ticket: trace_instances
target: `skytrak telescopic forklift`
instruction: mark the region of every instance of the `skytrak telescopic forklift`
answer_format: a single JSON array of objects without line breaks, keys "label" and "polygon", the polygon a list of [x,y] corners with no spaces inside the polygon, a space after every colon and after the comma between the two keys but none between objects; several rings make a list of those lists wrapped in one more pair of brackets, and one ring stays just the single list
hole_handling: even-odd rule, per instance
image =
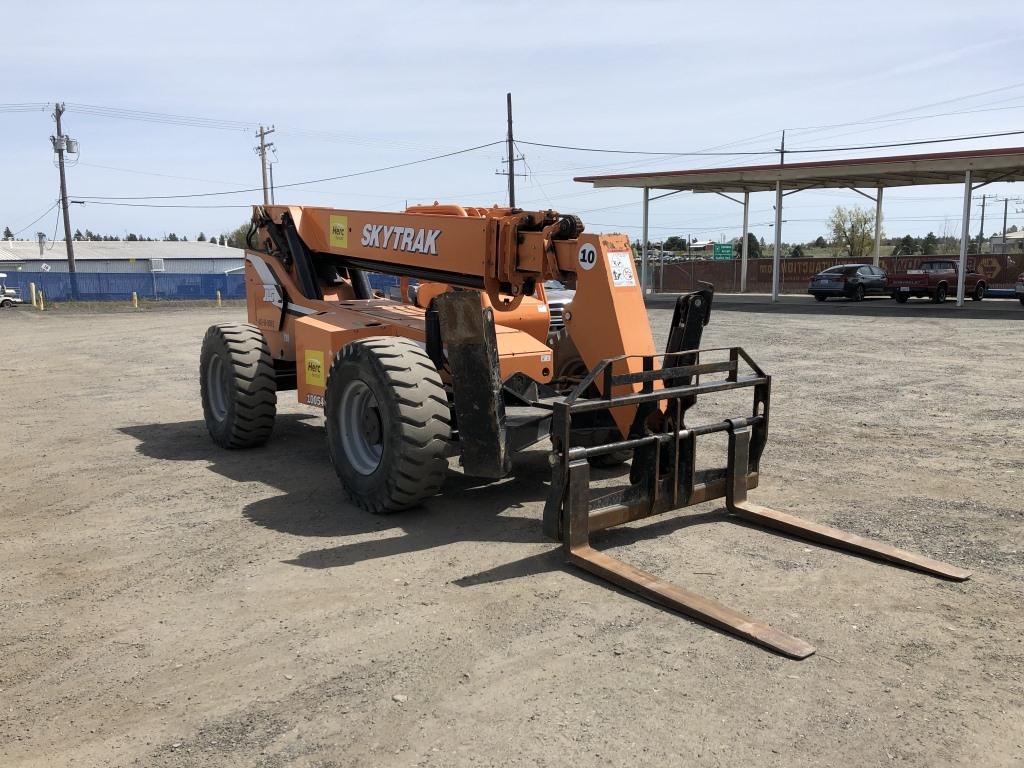
[{"label": "skytrak telescopic forklift", "polygon": [[[592,532],[722,497],[729,512],[745,521],[952,580],[968,579],[966,570],[747,502],[747,492],[756,487],[769,424],[770,379],[742,348],[698,349],[714,294],[710,287],[678,298],[664,354],[656,352],[628,240],[624,236],[587,234],[579,218],[553,212],[434,204],[391,213],[294,206],[259,206],[254,209],[245,273],[249,324],[220,324],[208,329],[201,351],[201,388],[205,419],[213,440],[228,449],[265,443],[274,425],[277,392],[295,389],[301,402],[324,409],[330,458],[352,503],[371,512],[386,514],[413,506],[440,491],[450,456],[458,456],[465,474],[494,479],[509,475],[514,453],[550,438],[552,478],[542,520],[545,534],[562,542],[567,561],[641,596],[795,659],[814,653],[810,644],[592,549]],[[703,395],[749,390],[753,402],[748,411],[706,423],[688,423],[687,412]],[[564,317],[565,327],[549,346],[547,310],[540,285],[550,278],[577,289]],[[416,303],[386,299],[370,289],[367,270],[421,281]],[[589,466],[631,462],[628,487],[608,493],[591,492]],[[697,470],[697,438],[717,433],[728,435],[728,455],[725,467]]]}]

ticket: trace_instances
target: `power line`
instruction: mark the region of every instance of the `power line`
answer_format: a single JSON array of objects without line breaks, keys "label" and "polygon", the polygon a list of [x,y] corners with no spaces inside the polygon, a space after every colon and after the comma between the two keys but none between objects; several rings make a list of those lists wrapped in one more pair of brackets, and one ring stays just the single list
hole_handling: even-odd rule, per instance
[{"label": "power line", "polygon": [[158,208],[197,209],[248,209],[253,206],[249,204],[198,205],[180,204],[159,204],[116,202],[97,200],[83,200],[75,199],[71,202],[93,205],[122,206],[125,207]]},{"label": "power line", "polygon": [[[920,145],[953,142],[1024,134],[1024,130],[1018,130],[984,134],[980,134],[865,145],[822,147],[799,149],[786,148],[787,153],[810,153],[833,152]],[[780,150],[758,151],[711,152],[703,151],[679,152],[662,152],[569,146],[517,140],[518,143],[535,146],[575,151],[603,153],[658,156],[734,156],[778,154]]]},{"label": "power line", "polygon": [[0,113],[11,113],[37,111],[43,111],[52,106],[48,103],[7,103],[5,104],[0,104]]},{"label": "power line", "polygon": [[247,131],[255,127],[255,123],[194,116],[152,112],[145,111],[76,103],[66,103],[69,110],[77,113],[109,118],[164,124],[234,131]]},{"label": "power line", "polygon": [[984,134],[977,134],[973,135],[900,142],[840,147],[808,148],[804,149],[790,149],[786,152],[795,153],[813,153],[847,151],[920,145],[953,142],[1024,134],[1024,130],[1018,130]]},{"label": "power line", "polygon": [[197,177],[183,176],[133,169],[104,165],[79,161],[80,166],[114,171],[133,174],[181,180],[194,181],[213,184],[237,184],[241,182],[208,179]]},{"label": "power line", "polygon": [[713,152],[701,151],[679,152],[647,151],[584,147],[536,142],[516,139],[517,143],[533,146],[574,151],[601,153],[659,156],[724,156],[765,154],[765,152],[746,151],[742,152]]},{"label": "power line", "polygon": [[[276,185],[277,189],[302,186],[357,177],[415,165],[464,154],[505,143],[503,139],[496,141],[425,158],[387,166],[335,176]],[[91,201],[114,200],[143,200],[176,199],[219,196],[257,192],[262,192],[262,187],[249,188],[216,192],[182,194],[176,195],[124,196],[98,196],[78,195],[77,198]]]},{"label": "power line", "polygon": [[25,226],[13,233],[15,237],[22,232],[30,228],[57,207],[60,202],[58,199],[50,207],[31,222]]}]

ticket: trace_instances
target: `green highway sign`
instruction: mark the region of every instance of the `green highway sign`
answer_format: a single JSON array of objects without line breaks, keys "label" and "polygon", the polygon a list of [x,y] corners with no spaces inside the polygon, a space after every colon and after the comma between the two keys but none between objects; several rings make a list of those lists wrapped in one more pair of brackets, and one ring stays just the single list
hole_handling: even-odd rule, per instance
[{"label": "green highway sign", "polygon": [[730,243],[713,243],[713,260],[728,260],[733,258],[733,245]]}]

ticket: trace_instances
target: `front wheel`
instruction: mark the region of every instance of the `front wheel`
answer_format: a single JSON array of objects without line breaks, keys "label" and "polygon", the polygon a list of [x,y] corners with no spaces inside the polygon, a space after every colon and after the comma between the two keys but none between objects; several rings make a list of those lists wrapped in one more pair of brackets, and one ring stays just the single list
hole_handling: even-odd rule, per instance
[{"label": "front wheel", "polygon": [[827,297],[823,295],[817,294],[814,297],[816,301],[820,302],[824,302],[825,301]]},{"label": "front wheel", "polygon": [[978,282],[972,295],[972,300],[977,301],[983,300],[986,294],[986,287],[984,283]]},{"label": "front wheel", "polygon": [[204,337],[200,360],[201,397],[207,429],[214,442],[226,448],[246,448],[263,444],[271,434],[276,414],[276,379],[272,361],[266,342],[260,329],[248,324],[218,324],[210,327]]},{"label": "front wheel", "polygon": [[863,285],[857,285],[854,291],[853,300],[859,302],[864,300],[865,294],[865,289]]},{"label": "front wheel", "polygon": [[946,285],[942,284],[937,287],[934,299],[934,302],[938,304],[942,304],[946,301],[947,295],[947,289]]},{"label": "front wheel", "polygon": [[900,292],[896,292],[893,296],[897,302],[902,304],[907,302],[909,298],[909,293]]},{"label": "front wheel", "polygon": [[451,413],[443,385],[434,364],[419,345],[408,339],[397,337],[370,337],[346,345],[338,354],[330,370],[325,395],[325,418],[330,458],[341,481],[353,504],[374,513],[389,513],[413,507],[439,491],[447,469],[446,451],[451,437]]}]

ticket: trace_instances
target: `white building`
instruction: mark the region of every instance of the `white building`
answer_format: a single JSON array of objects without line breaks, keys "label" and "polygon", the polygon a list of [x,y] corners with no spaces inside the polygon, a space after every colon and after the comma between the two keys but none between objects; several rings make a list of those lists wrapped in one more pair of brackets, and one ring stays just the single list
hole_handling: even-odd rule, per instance
[{"label": "white building", "polygon": [[[182,274],[221,274],[242,268],[244,261],[244,249],[221,246],[208,242],[182,242],[74,241],[75,266],[78,272],[131,273],[164,272]],[[0,244],[0,264],[6,272],[68,272],[68,264],[64,240],[47,242],[2,240]]]}]

